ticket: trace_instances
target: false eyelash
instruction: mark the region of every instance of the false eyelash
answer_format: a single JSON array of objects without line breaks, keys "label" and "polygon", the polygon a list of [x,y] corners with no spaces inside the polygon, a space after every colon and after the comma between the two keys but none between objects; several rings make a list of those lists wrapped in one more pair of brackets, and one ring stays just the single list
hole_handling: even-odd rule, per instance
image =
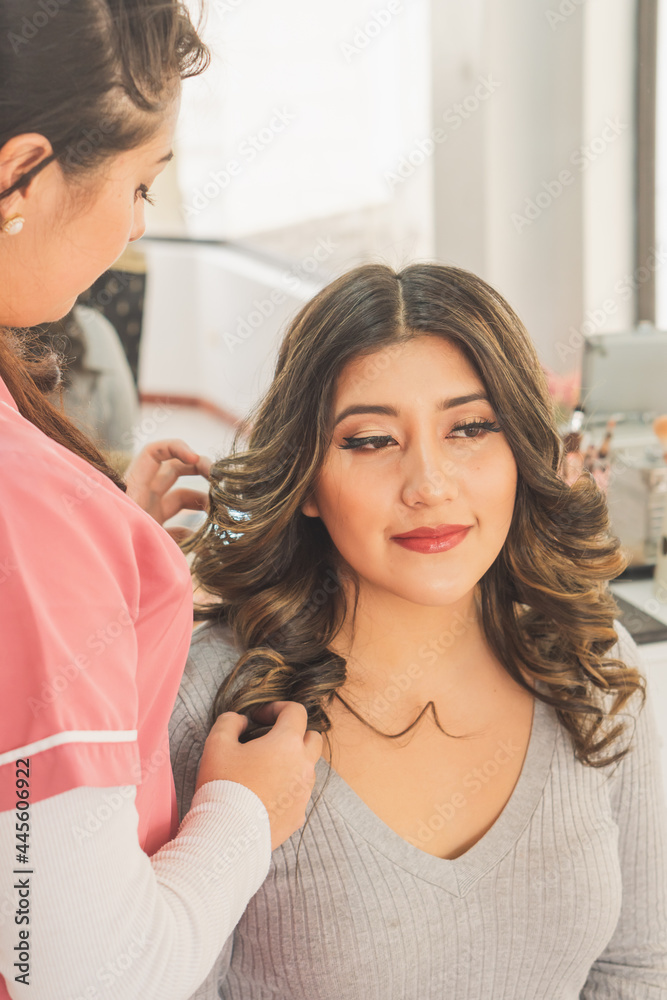
[{"label": "false eyelash", "polygon": [[370,442],[380,441],[381,442],[389,442],[393,440],[393,437],[389,435],[382,436],[376,435],[358,438],[350,437],[345,437],[344,440],[346,444],[340,446],[341,450],[356,449]]},{"label": "false eyelash", "polygon": [[149,192],[149,188],[145,185],[140,185],[137,193],[147,202],[151,205],[155,205],[155,201],[153,196]]},{"label": "false eyelash", "polygon": [[459,425],[455,425],[451,430],[465,429],[471,427],[479,427],[493,433],[497,433],[501,431],[501,427],[499,425],[487,420],[477,421],[472,420]]},{"label": "false eyelash", "polygon": [[[392,436],[388,435],[374,435],[360,438],[350,437],[344,437],[345,444],[340,446],[341,450],[357,449],[368,443],[379,441],[385,443],[393,440]],[[500,426],[488,420],[470,421],[454,426],[452,430],[466,429],[470,427],[477,427],[493,433],[497,433],[501,431]],[[475,440],[475,438],[468,438],[468,440]],[[373,450],[379,450],[378,447]]]}]

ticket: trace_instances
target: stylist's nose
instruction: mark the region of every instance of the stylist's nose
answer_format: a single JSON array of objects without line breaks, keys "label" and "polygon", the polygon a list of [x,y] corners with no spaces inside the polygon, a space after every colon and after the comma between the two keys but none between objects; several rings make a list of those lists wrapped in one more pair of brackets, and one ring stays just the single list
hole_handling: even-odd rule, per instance
[{"label": "stylist's nose", "polygon": [[408,507],[419,503],[434,506],[446,501],[455,499],[458,495],[457,472],[453,462],[446,454],[442,442],[437,435],[423,434],[409,446],[403,458],[403,476],[402,500]]},{"label": "stylist's nose", "polygon": [[136,222],[132,229],[129,239],[130,243],[135,241],[141,238],[144,234],[146,229],[146,225],[144,220],[142,219],[138,225]]},{"label": "stylist's nose", "polygon": [[135,211],[134,221],[130,235],[129,240],[130,243],[140,239],[144,234],[146,230],[145,214],[144,212],[143,205],[139,205]]}]

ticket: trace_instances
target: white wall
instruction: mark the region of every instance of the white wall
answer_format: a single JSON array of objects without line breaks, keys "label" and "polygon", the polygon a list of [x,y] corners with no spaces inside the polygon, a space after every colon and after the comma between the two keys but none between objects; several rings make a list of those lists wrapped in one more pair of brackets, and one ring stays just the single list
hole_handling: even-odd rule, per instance
[{"label": "white wall", "polygon": [[[217,74],[187,83],[178,160],[181,168],[180,211],[216,162],[222,136],[235,148],[277,101],[295,104],[296,120],[190,222],[200,234],[221,236],[265,225],[254,243],[285,252],[298,263],[322,240],[337,244],[314,277],[314,286],[370,255],[399,266],[415,258],[433,257],[477,271],[505,295],[527,325],[544,364],[561,373],[578,369],[585,334],[630,328],[635,312],[634,241],[634,80],[636,0],[429,0],[404,0],[385,28],[347,61],[340,45],[352,42],[379,4],[346,2],[334,17],[330,12],[297,67],[286,61],[293,41],[274,26],[287,12],[245,0],[220,0],[209,15],[222,38]],[[239,351],[220,350],[220,325],[238,322],[275,277],[239,276],[232,258],[199,254],[197,265],[177,255],[160,257],[160,273],[151,276],[149,328],[162,323],[162,349],[146,341],[142,366],[145,390],[202,395],[232,409],[251,397],[249,364],[264,365],[291,305],[301,301],[303,289],[283,305]],[[250,31],[259,11],[266,11],[250,66],[243,64]],[[333,114],[336,87],[327,91],[326,59],[336,64],[335,80],[344,85],[337,116]],[[263,82],[242,98],[245,75],[259,74],[262,63],[276,86]],[[312,93],[300,97],[295,81],[314,63]],[[328,160],[329,148],[347,149],[347,166]],[[350,100],[352,79],[363,85],[358,111]],[[306,11],[305,0],[290,0],[289,18]],[[222,112],[213,92],[228,78]],[[209,133],[191,112],[199,100]],[[359,127],[371,130],[357,150],[353,146]],[[192,149],[207,149],[204,165],[192,160]],[[371,164],[369,150],[379,135],[384,137]],[[322,213],[342,211],[316,220],[319,183]],[[163,180],[174,198],[176,172]],[[321,99],[324,118],[317,124],[311,119]],[[348,182],[357,174],[360,190],[353,197]],[[181,349],[194,338],[197,357]],[[359,114],[353,129],[346,120]],[[223,398],[226,384],[234,399]],[[395,64],[395,81],[386,88]]]},{"label": "white wall", "polygon": [[138,384],[143,394],[190,396],[212,403],[238,418],[244,418],[270,381],[281,334],[290,318],[319,290],[321,282],[307,273],[312,264],[314,275],[319,263],[315,257],[301,261],[301,270],[264,262],[238,249],[144,242],[147,259],[148,278]]},{"label": "white wall", "polygon": [[[558,372],[577,368],[584,333],[628,329],[634,314],[634,290],[625,291],[624,278],[633,271],[634,167],[633,105],[634,93],[635,0],[478,0],[464,5],[452,0],[433,0],[439,26],[433,37],[434,121],[441,119],[443,108],[467,99],[471,114],[435,151],[436,253],[441,258],[479,272],[506,296],[531,331],[543,362]],[[492,93],[474,109],[474,87],[480,76],[492,79]]]},{"label": "white wall", "polygon": [[[262,233],[380,206],[390,219],[397,212],[408,225],[415,208],[427,226],[428,214],[401,183],[397,192],[385,179],[417,132],[427,127],[430,110],[428,59],[429,0],[339,0],[332,4],[315,4],[308,0],[210,0],[204,36],[214,55],[208,72],[186,84],[178,130],[177,161],[187,233],[194,236],[238,240]],[[411,194],[420,186],[411,184]]]}]

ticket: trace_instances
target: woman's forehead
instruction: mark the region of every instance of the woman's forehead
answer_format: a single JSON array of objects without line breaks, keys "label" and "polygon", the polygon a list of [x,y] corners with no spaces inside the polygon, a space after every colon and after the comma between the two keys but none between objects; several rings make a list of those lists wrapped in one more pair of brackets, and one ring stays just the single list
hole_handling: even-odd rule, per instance
[{"label": "woman's forehead", "polygon": [[441,395],[447,395],[449,389],[459,396],[458,387],[464,387],[466,392],[473,392],[484,388],[474,368],[459,346],[449,338],[438,335],[424,334],[405,340],[384,345],[375,351],[367,352],[350,359],[342,369],[336,382],[334,399],[336,403],[349,397],[376,395],[387,391],[404,395],[405,390],[416,390],[438,383],[442,388]]}]

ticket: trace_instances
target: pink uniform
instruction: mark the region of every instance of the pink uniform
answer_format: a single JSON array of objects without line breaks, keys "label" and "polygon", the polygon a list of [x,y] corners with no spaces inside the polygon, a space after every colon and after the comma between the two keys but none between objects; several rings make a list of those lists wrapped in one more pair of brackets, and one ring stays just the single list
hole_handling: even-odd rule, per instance
[{"label": "pink uniform", "polygon": [[175,835],[178,826],[175,794],[169,756],[167,726],[187,656],[192,630],[192,591],[188,561],[168,533],[102,474],[22,418],[4,382],[0,383],[0,811],[15,810],[16,760],[30,758],[30,801],[35,802],[80,786],[136,786],[140,845],[149,856]]}]

